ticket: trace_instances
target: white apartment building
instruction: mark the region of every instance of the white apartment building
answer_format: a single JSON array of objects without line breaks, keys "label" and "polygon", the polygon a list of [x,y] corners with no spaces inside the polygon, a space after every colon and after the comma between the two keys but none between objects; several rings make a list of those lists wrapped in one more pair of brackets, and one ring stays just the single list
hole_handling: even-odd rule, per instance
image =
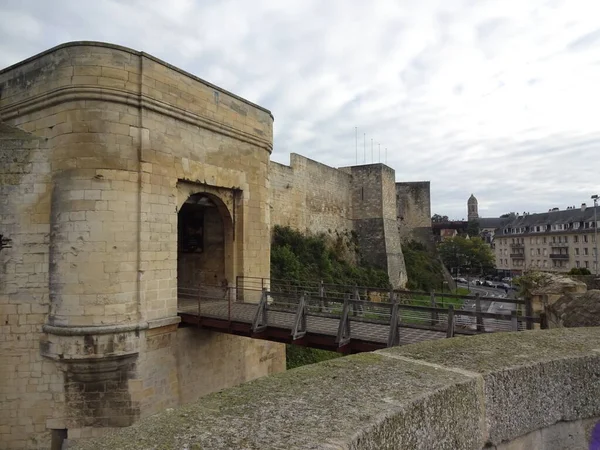
[{"label": "white apartment building", "polygon": [[598,224],[594,222],[594,207],[588,207],[584,203],[580,208],[570,207],[565,210],[554,209],[546,213],[526,214],[519,216],[496,231],[494,242],[494,249],[496,261],[496,268],[502,273],[509,275],[518,275],[529,269],[552,272],[567,272],[573,268],[588,268],[592,274],[596,272],[596,250],[595,229]]}]

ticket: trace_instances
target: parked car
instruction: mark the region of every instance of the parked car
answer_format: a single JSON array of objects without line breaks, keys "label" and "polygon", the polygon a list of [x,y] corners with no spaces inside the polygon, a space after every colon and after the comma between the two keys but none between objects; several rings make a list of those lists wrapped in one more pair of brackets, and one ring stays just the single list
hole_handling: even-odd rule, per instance
[{"label": "parked car", "polygon": [[476,280],[472,280],[471,283],[472,284],[476,286],[480,285],[483,283],[478,279],[474,279]]},{"label": "parked car", "polygon": [[496,287],[495,283],[489,280],[485,280],[482,284],[484,286],[488,287],[492,287],[492,288]]},{"label": "parked car", "polygon": [[461,277],[459,278],[458,278],[455,280],[459,283],[462,283],[466,284],[468,283],[466,279]]}]

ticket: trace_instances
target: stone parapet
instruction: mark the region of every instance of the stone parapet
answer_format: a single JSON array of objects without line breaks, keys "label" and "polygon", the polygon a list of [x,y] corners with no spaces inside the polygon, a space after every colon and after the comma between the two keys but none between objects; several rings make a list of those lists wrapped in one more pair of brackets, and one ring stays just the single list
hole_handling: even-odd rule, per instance
[{"label": "stone parapet", "polygon": [[483,449],[538,449],[587,448],[592,428],[600,414],[600,328],[580,328],[494,334],[434,341],[352,356],[304,367],[262,379],[203,398],[193,404],[152,416],[131,427],[113,432],[99,440],[80,441],[71,447],[80,450],[94,449],[197,448],[226,449],[251,448],[290,449]]}]

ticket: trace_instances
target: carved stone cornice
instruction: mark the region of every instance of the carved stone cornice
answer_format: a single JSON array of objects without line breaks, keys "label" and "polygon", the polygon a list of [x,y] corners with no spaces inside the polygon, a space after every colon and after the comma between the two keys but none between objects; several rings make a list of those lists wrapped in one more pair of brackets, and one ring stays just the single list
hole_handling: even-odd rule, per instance
[{"label": "carved stone cornice", "polygon": [[77,101],[104,101],[110,103],[122,104],[148,110],[207,130],[239,140],[264,149],[271,152],[273,147],[270,141],[179,107],[142,94],[119,88],[101,87],[94,85],[73,85],[57,88],[29,98],[23,101],[13,103],[0,108],[0,120],[9,121],[18,117],[68,102]]}]

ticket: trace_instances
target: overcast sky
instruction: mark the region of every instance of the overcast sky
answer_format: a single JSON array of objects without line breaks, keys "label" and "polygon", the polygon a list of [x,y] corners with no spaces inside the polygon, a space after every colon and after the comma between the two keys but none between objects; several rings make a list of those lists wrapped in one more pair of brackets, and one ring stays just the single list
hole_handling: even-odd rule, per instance
[{"label": "overcast sky", "polygon": [[371,138],[375,143],[374,160],[384,160],[396,170],[397,181],[431,180],[432,211],[458,219],[466,217],[466,200],[472,192],[479,200],[480,216],[496,216],[509,211],[540,212],[590,202],[590,195],[600,191],[600,1],[596,0],[373,0],[236,0],[94,0],[1,0],[0,5],[0,67],[4,67],[65,41],[100,40],[143,50],[271,110],[275,116],[274,160],[289,164],[289,153],[295,152],[336,167],[356,163],[355,126],[358,130],[359,163],[363,162],[363,137],[366,132],[367,162],[371,162]]}]

